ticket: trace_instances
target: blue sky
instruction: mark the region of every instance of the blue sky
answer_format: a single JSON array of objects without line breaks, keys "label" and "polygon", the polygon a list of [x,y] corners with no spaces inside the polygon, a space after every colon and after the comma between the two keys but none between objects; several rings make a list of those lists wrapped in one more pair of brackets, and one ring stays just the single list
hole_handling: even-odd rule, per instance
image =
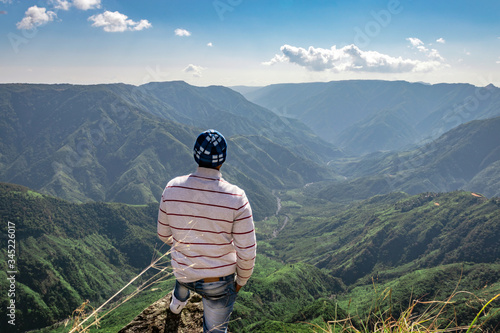
[{"label": "blue sky", "polygon": [[0,82],[59,83],[89,84],[122,82],[137,85],[152,81],[183,80],[194,85],[243,85],[260,86],[275,83],[367,79],[420,81],[432,83],[468,82],[481,87],[490,83],[500,86],[500,1],[429,0],[338,1],[316,0],[166,0],[159,1],[113,0],[0,0]]}]

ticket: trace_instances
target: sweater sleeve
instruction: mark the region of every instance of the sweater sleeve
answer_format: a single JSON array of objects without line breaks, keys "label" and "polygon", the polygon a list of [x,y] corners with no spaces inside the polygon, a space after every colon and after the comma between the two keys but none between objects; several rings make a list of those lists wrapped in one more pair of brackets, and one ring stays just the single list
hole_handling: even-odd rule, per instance
[{"label": "sweater sleeve", "polygon": [[163,198],[164,198],[165,190],[161,197],[158,215],[157,226],[157,232],[158,236],[162,241],[172,247],[173,242],[171,229],[169,224],[167,211],[166,209],[166,205]]},{"label": "sweater sleeve", "polygon": [[233,224],[232,234],[237,256],[237,262],[236,273],[237,273],[236,282],[243,287],[247,282],[253,272],[256,255],[256,239],[251,207],[245,194],[242,198],[242,205],[236,212]]}]

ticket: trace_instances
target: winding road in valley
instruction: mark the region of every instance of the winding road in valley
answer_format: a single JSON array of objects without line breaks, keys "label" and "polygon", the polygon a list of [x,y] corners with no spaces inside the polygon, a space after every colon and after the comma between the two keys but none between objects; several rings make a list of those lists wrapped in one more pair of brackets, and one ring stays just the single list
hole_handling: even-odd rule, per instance
[{"label": "winding road in valley", "polygon": [[[289,218],[286,214],[282,225],[278,228],[274,230],[272,234],[272,238],[276,238],[280,232],[284,229],[287,224],[289,220]],[[273,196],[274,194],[277,200],[277,209],[275,214],[278,218],[278,215],[282,207],[281,200],[278,195],[275,194],[275,191],[273,191]]]}]

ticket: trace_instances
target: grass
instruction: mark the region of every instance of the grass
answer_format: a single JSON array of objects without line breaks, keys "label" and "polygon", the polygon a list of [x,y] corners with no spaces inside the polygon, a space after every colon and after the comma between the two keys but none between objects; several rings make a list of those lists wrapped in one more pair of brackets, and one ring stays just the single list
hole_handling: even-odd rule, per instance
[{"label": "grass", "polygon": [[[413,300],[406,309],[399,314],[395,313],[392,305],[392,289],[386,288],[383,292],[377,293],[369,313],[363,318],[351,315],[343,319],[336,318],[323,324],[309,323],[313,332],[336,333],[412,333],[416,332],[423,333],[465,332],[467,333],[482,332],[496,333],[500,323],[492,322],[490,326],[485,325],[492,319],[497,319],[500,309],[490,308],[493,302],[500,297],[500,293],[492,297],[487,301],[469,292],[455,290],[445,301],[431,301]],[[482,308],[468,325],[459,325],[457,317],[457,306],[460,302],[456,299],[465,295],[482,304]],[[390,305],[383,310],[379,305],[387,299],[391,300]],[[489,306],[491,311],[487,312]],[[479,318],[482,319],[479,324]]]},{"label": "grass", "polygon": [[28,190],[27,193],[28,196],[32,198],[43,198],[43,195],[37,192],[30,190]]},{"label": "grass", "polygon": [[[484,327],[488,318],[481,323],[476,325],[476,321],[491,302],[500,297],[500,293],[486,303],[469,326],[461,326],[457,325],[455,320],[444,317],[445,308],[453,303],[452,299],[457,293],[445,301],[421,302],[415,301],[403,312],[395,319],[391,314],[390,309],[382,313],[371,313],[365,321],[355,323],[353,317],[328,321],[325,328],[317,324],[309,324],[313,327],[312,332],[339,333],[404,333],[423,332],[427,333],[448,332],[464,332],[468,333],[477,332],[496,332]],[[428,306],[423,313],[419,313],[415,308],[418,304],[427,304]],[[497,314],[498,310],[493,314]]]},{"label": "grass", "polygon": [[467,332],[468,333],[469,333],[474,326],[475,323],[478,319],[482,312],[484,312],[488,305],[493,302],[496,298],[500,297],[500,294],[498,294],[492,298],[483,306],[481,310],[476,316],[470,326]]},{"label": "grass", "polygon": [[[70,319],[65,323],[63,332],[67,332],[67,326],[71,324],[69,331],[70,333],[77,332],[87,332],[97,330],[97,332],[104,332],[100,327],[105,327],[106,332],[111,332],[115,329],[119,329],[126,324],[120,321],[116,322],[116,318],[110,317],[114,312],[118,308],[139,294],[153,286],[157,286],[171,276],[170,265],[163,261],[170,253],[169,250],[156,259],[140,273],[133,278],[124,286],[96,309],[90,305],[88,300],[82,303],[78,308],[74,310]],[[144,282],[129,294],[117,301],[118,296],[131,286],[131,285],[152,268],[159,271]],[[102,321],[106,316],[109,322]],[[110,329],[111,325],[117,326]],[[123,317],[123,311],[119,314]]]}]

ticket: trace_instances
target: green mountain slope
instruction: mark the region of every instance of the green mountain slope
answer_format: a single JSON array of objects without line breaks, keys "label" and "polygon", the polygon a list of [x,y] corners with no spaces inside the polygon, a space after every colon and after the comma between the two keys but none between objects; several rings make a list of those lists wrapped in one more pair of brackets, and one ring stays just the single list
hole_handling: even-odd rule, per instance
[{"label": "green mountain slope", "polygon": [[[271,112],[246,101],[240,94],[223,87],[197,88],[182,82],[167,82],[138,87],[120,84],[85,86],[63,85],[0,85],[0,180],[27,186],[42,192],[77,202],[98,201],[110,201],[139,204],[157,201],[166,182],[173,177],[192,172],[195,167],[191,152],[194,140],[201,130],[213,127],[221,129],[228,139],[228,160],[223,169],[224,176],[245,188],[256,209],[256,217],[260,219],[270,215],[276,210],[276,203],[271,193],[272,187],[299,186],[311,181],[336,178],[335,174],[323,162],[340,154],[338,150],[314,136],[303,124],[276,116]],[[253,177],[247,176],[250,164],[259,169],[252,170]],[[283,181],[276,175],[289,175],[291,180]],[[268,157],[278,151],[279,157]],[[262,159],[269,159],[271,163],[262,163]],[[264,144],[256,148],[257,141]],[[240,167],[247,169],[243,175]]]},{"label": "green mountain slope", "polygon": [[[464,262],[483,263],[493,263],[500,257],[500,202],[498,198],[488,199],[474,195],[469,192],[452,192],[440,194],[426,193],[410,197],[396,193],[383,196],[377,196],[350,206],[346,209],[331,207],[322,203],[315,203],[308,199],[283,208],[283,214],[287,214],[290,220],[276,238],[269,240],[274,255],[285,261],[303,261],[331,271],[348,285],[354,283],[361,278],[397,268],[404,272],[447,264]],[[321,191],[317,193],[307,192],[308,196],[316,195],[318,200],[325,200]],[[321,214],[313,213],[321,210]]]},{"label": "green mountain slope", "polygon": [[[407,272],[398,278],[382,273],[370,280],[351,289],[347,295],[339,298],[337,306],[347,311],[367,324],[368,328],[373,326],[377,316],[397,318],[402,318],[400,326],[405,328],[419,322],[428,325],[432,322],[439,325],[441,330],[452,329],[459,331],[464,328],[468,329],[476,316],[481,310],[485,303],[500,293],[500,264],[451,264]],[[491,302],[486,314],[479,316],[476,325],[480,324],[482,328],[475,328],[486,332],[497,332],[500,327],[500,302]],[[412,306],[414,311],[407,313]],[[411,314],[410,321],[405,320]]]},{"label": "green mountain slope", "polygon": [[[156,234],[157,205],[132,206],[123,204],[92,203],[77,204],[43,195],[18,185],[0,183],[0,217],[3,236],[7,235],[8,221],[15,224],[17,249],[16,300],[17,331],[40,328],[68,318],[87,298],[95,308],[104,302],[151,262],[153,257],[159,254],[160,242]],[[345,288],[340,280],[307,264],[290,266],[263,257],[258,260],[256,271],[251,283],[242,294],[236,313],[245,318],[234,325],[241,330],[246,326],[269,320],[283,320],[283,313],[289,314],[290,318],[298,311],[319,297],[325,297],[332,293],[342,292]],[[103,325],[123,326],[137,314],[130,310],[140,311],[134,300],[115,311]],[[145,307],[154,297],[154,288],[137,301]],[[160,298],[173,286],[157,285],[156,297]],[[9,282],[4,269],[0,274],[2,290],[7,290]],[[5,309],[9,300],[6,292],[0,296],[0,305]],[[0,325],[3,332],[10,328],[4,319]],[[292,285],[295,293],[289,293]],[[291,300],[295,306],[290,307]],[[247,316],[249,310],[253,315]],[[162,253],[167,250],[163,246]]]},{"label": "green mountain slope", "polygon": [[[284,326],[295,332],[305,332],[309,331],[308,325],[302,323],[306,320],[312,320],[322,316],[329,316],[326,312],[315,311],[310,308],[322,303],[331,296],[345,291],[345,287],[339,279],[313,266],[301,263],[292,265],[274,265],[274,269],[265,263],[273,262],[263,256],[257,259],[264,261],[264,265],[258,266],[248,285],[241,291],[232,316],[240,319],[230,324],[231,330],[239,332],[275,332],[277,326],[284,330]],[[309,308],[309,313],[307,317],[302,314]],[[301,321],[302,325],[292,325]]]},{"label": "green mountain slope", "polygon": [[195,134],[191,128],[170,122],[159,123],[157,119],[143,116],[144,112],[122,100],[109,86],[3,85],[4,100],[9,106],[2,108],[2,158],[1,180],[25,185],[53,195],[76,201],[86,201],[90,200],[107,201],[119,200],[127,197],[126,203],[142,203],[155,201],[167,178],[182,169],[189,160],[189,150],[186,145]]},{"label": "green mountain slope", "polygon": [[[400,307],[393,307],[395,313],[404,309],[404,305],[411,297],[444,298],[451,294],[460,276],[461,266],[453,263],[469,262],[463,271],[461,289],[477,292],[482,298],[500,290],[500,277],[497,273],[500,206],[498,199],[487,199],[463,192],[408,197],[402,193],[376,197],[351,206],[339,205],[314,196],[314,191],[298,194],[294,191],[282,196],[282,214],[286,214],[290,220],[274,239],[262,231],[266,221],[258,221],[259,255],[254,275],[247,286],[242,290],[236,306],[231,330],[245,332],[274,332],[277,328],[306,333],[311,327],[308,323],[324,325],[324,321],[354,317],[355,322],[367,314],[377,294],[373,290],[371,276],[376,276],[382,288],[392,288],[392,301]],[[88,298],[95,308],[121,288],[142,269],[146,267],[157,252],[159,242],[155,233],[156,204],[140,206],[98,203],[76,204],[39,194],[19,185],[0,184],[2,233],[7,234],[6,220],[16,224],[17,263],[19,272],[16,276],[17,318],[24,318],[18,327],[20,331],[32,328],[40,328],[66,318]],[[171,283],[161,283],[118,308],[102,321],[102,329],[114,331],[126,324],[148,305],[171,289]],[[463,305],[468,299],[459,300],[460,318],[466,323],[475,313],[477,306]],[[68,332],[60,324],[43,332]],[[3,270],[0,286],[7,288],[8,281]],[[7,298],[5,293],[0,299],[1,306],[6,306]]]},{"label": "green mountain slope", "polygon": [[274,111],[278,114],[297,118],[305,123],[321,137],[354,154],[360,154],[383,150],[401,149],[407,146],[417,144],[424,139],[433,139],[459,125],[472,120],[490,118],[500,115],[500,90],[492,85],[485,87],[477,87],[466,84],[442,84],[430,85],[400,81],[383,81],[353,80],[351,81],[336,81],[320,83],[276,84],[245,92],[245,96],[251,101]]},{"label": "green mountain slope", "polygon": [[[112,295],[141,270],[149,264],[160,242],[157,238],[155,225],[157,210],[156,205],[134,207],[122,204],[89,203],[85,204],[76,204],[39,194],[22,186],[0,183],[0,215],[2,234],[7,235],[8,221],[15,223],[16,265],[18,272],[16,276],[16,329],[20,331],[41,327],[66,318],[87,299],[97,302],[102,302]],[[7,290],[6,269],[0,273],[2,290]],[[7,293],[1,293],[1,307],[6,309],[8,300]],[[4,332],[8,324],[4,319],[1,323]]]},{"label": "green mountain slope", "polygon": [[153,96],[170,107],[158,109],[150,108],[149,111],[168,119],[199,128],[217,128],[227,136],[242,135],[254,135],[266,137],[276,143],[294,151],[300,150],[300,155],[317,162],[322,161],[327,161],[332,158],[342,156],[341,152],[317,137],[303,124],[296,120],[281,117],[260,106],[249,102],[240,94],[228,88],[220,86],[199,87],[191,86],[184,82],[158,82],[146,84],[138,88],[143,91]]},{"label": "green mountain slope", "polygon": [[500,161],[497,161],[490,164],[485,168],[475,175],[464,187],[464,189],[471,190],[476,190],[489,196],[500,197]]}]

